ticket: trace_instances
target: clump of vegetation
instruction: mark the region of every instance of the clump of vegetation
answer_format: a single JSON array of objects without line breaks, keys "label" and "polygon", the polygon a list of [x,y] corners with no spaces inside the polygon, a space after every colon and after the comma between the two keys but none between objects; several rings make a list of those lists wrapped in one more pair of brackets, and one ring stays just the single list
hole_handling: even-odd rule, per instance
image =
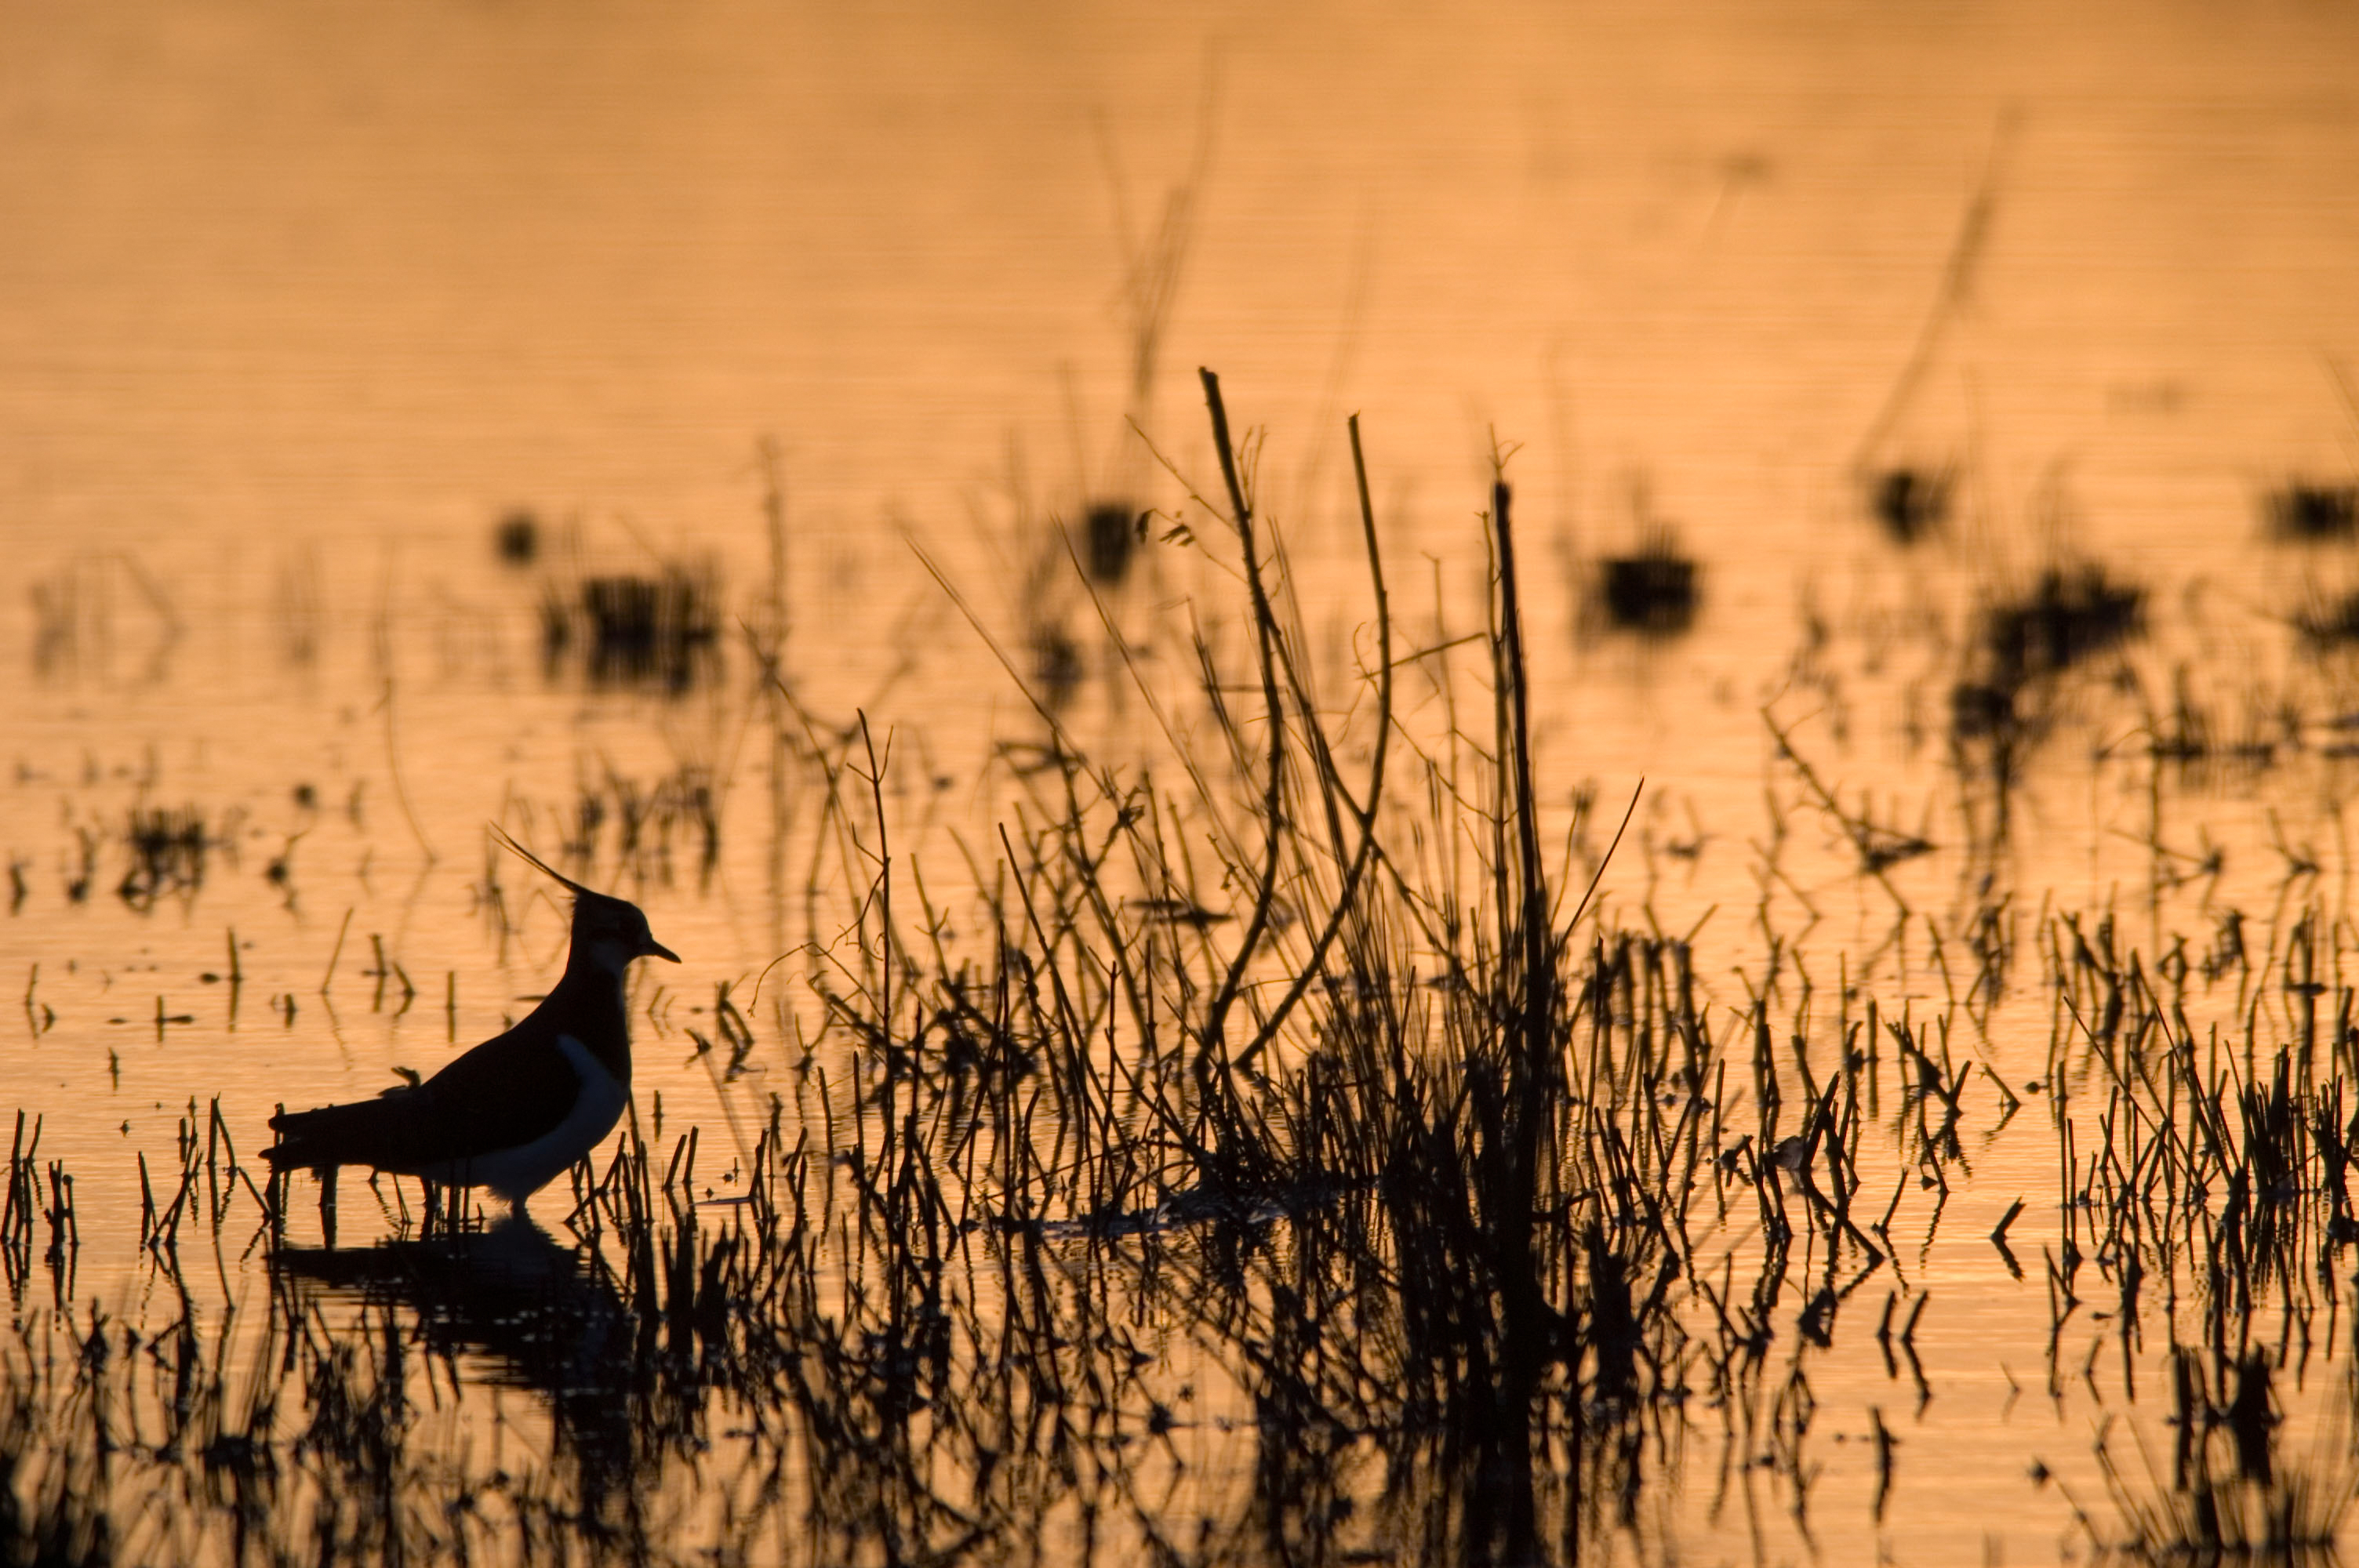
[{"label": "clump of vegetation", "polygon": [[1983,608],[1963,661],[1964,668],[1950,689],[1949,730],[1952,752],[1962,781],[1989,789],[1988,813],[1973,832],[1981,841],[1995,842],[2007,836],[2013,793],[2027,758],[2053,727],[2066,673],[2098,654],[2119,647],[2144,632],[2146,589],[2117,579],[2095,562],[2074,567],[2052,566],[2042,570],[2027,591],[1996,599]]},{"label": "clump of vegetation", "polygon": [[2146,591],[2141,586],[2114,579],[2101,565],[2092,562],[2074,567],[2044,568],[2027,592],[1993,603],[1984,610],[1978,640],[1988,666],[1988,684],[2003,689],[2017,689],[2035,678],[2059,673],[2092,656],[2119,645],[2144,631]]},{"label": "clump of vegetation", "polygon": [[1595,607],[1607,626],[1655,637],[1674,636],[1691,629],[1701,603],[1701,570],[1695,559],[1682,553],[1669,527],[1650,527],[1635,553],[1602,558],[1598,565]]},{"label": "clump of vegetation", "polygon": [[1106,499],[1092,503],[1083,513],[1082,561],[1090,579],[1102,586],[1116,586],[1126,579],[1145,532],[1146,514],[1121,500]]},{"label": "clump of vegetation", "polygon": [[[856,969],[842,953],[810,977],[869,1065],[830,1124],[865,1100],[879,1134],[854,1160],[875,1194],[877,1236],[928,1238],[936,1205],[1009,1238],[1066,1238],[1145,1283],[1137,1312],[1185,1324],[1242,1377],[1257,1415],[1256,1499],[1267,1552],[1316,1560],[1406,1541],[1424,1558],[1520,1561],[1613,1527],[1694,1392],[1771,1403],[1750,1314],[1773,1310],[1789,1243],[1871,1271],[1889,1252],[1859,1197],[1859,1108],[1873,1054],[1811,1086],[1798,1118],[1780,1126],[1779,1072],[1766,1048],[1728,1061],[1680,941],[1605,932],[1586,942],[1541,844],[1510,491],[1495,487],[1490,516],[1497,579],[1478,670],[1428,669],[1438,685],[1478,676],[1495,722],[1480,739],[1419,749],[1411,789],[1396,774],[1393,623],[1375,518],[1361,490],[1375,648],[1364,687],[1365,768],[1310,693],[1308,655],[1284,615],[1282,571],[1235,463],[1217,382],[1205,378],[1248,622],[1231,665],[1200,641],[1197,659],[1219,750],[1189,762],[1180,795],[1091,762],[1062,735],[991,887],[988,966],[927,960],[936,910],[897,935],[894,881],[867,870],[843,890],[863,913]],[[1747,1309],[1711,1286],[1726,1335],[1699,1343],[1683,1312],[1698,1303],[1686,1225],[1697,1204],[1743,1204],[1774,1239]],[[869,1310],[916,1327],[934,1318],[943,1263],[919,1249],[869,1286]],[[1430,860],[1417,823],[1462,809],[1447,840],[1474,847],[1469,859]],[[1378,1518],[1354,1511],[1366,1464],[1401,1478]],[[1180,1419],[1149,1388],[1148,1434]],[[880,792],[874,753],[844,783]],[[1218,862],[1200,867],[1178,847],[1204,842]],[[891,863],[880,841],[861,864]]]},{"label": "clump of vegetation", "polygon": [[1890,538],[1902,546],[1914,545],[1945,525],[1951,507],[1956,476],[1951,470],[1920,469],[1903,465],[1887,469],[1868,477],[1869,510]]},{"label": "clump of vegetation", "polygon": [[594,687],[650,688],[674,695],[684,693],[716,674],[720,665],[718,587],[711,573],[672,564],[655,575],[615,573],[585,576],[567,588],[551,588],[543,600],[541,617],[544,664],[551,678],[575,669]]},{"label": "clump of vegetation", "polygon": [[2323,543],[2350,539],[2359,533],[2359,485],[2292,480],[2269,491],[2264,498],[2264,511],[2270,529],[2278,538],[2298,543]]},{"label": "clump of vegetation", "polygon": [[495,525],[493,533],[495,552],[505,565],[519,568],[530,566],[538,559],[541,549],[541,524],[538,514],[529,509],[519,507],[506,513]]},{"label": "clump of vegetation", "polygon": [[167,893],[191,894],[201,888],[205,878],[207,849],[212,839],[201,810],[192,806],[172,808],[140,806],[130,809],[123,835],[129,863],[116,891],[118,896],[133,908],[147,909]]}]

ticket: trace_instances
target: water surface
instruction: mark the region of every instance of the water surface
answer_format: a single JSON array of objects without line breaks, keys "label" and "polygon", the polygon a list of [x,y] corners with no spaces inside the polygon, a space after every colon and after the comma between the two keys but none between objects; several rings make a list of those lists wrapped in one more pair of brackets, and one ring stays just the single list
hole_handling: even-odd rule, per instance
[{"label": "water surface", "polygon": [[[1596,927],[1691,935],[1717,1039],[1734,1039],[1771,973],[1821,1081],[1872,996],[1886,1015],[1948,1021],[1971,1077],[1963,1165],[1947,1203],[1895,1208],[1891,1257],[1811,1345],[1806,1290],[1779,1299],[1771,1366],[1806,1370],[1813,1417],[1781,1472],[1770,1440],[1695,1396],[1684,1480],[1661,1479],[1588,1552],[1736,1559],[2044,1560],[2122,1530],[2093,1455],[2109,1415],[2164,1452],[2174,1306],[2128,1337],[2112,1318],[2054,1336],[2041,1260],[2062,1256],[2110,1083],[2084,1059],[2071,1171],[2051,1092],[2006,1119],[1994,1083],[2053,1088],[2062,918],[2190,965],[2188,1034],[2265,1067],[2303,1029],[2282,998],[2307,914],[2335,1015],[2348,892],[2346,656],[2298,629],[2351,587],[2349,542],[2271,532],[2272,496],[2352,484],[2359,124],[2347,17],[2300,6],[2226,16],[2125,5],[2060,25],[2042,8],[1072,10],[1022,17],[727,5],[10,6],[0,25],[0,521],[19,589],[0,601],[21,1034],[0,1045],[1,1104],[74,1174],[77,1322],[92,1303],[161,1343],[179,1300],[138,1253],[139,1160],[178,1170],[180,1119],[212,1105],[249,1160],[273,1105],[357,1097],[516,1016],[559,964],[563,922],[486,844],[494,819],[640,901],[688,961],[636,992],[639,1105],[658,1163],[690,1122],[716,1198],[753,1171],[773,1097],[801,1117],[811,1099],[802,1041],[844,1066],[819,996],[863,887],[812,753],[835,756],[864,711],[883,753],[895,856],[953,911],[994,860],[1047,730],[1018,680],[1073,675],[1066,732],[1121,768],[1171,773],[1161,716],[1216,757],[1190,618],[1241,679],[1251,656],[1195,366],[1216,367],[1242,430],[1261,511],[1282,529],[1323,700],[1365,719],[1371,606],[1343,418],[1361,415],[1403,651],[1483,629],[1495,460],[1515,487],[1548,842],[1567,850],[1574,894],[1644,779],[1636,816],[1600,884]],[[1984,606],[2093,560],[2142,592],[2140,631],[2039,687],[2054,722],[2026,750],[2002,842],[1982,738],[1959,733]],[[1158,1319],[1151,1400],[1199,1400],[1168,1474],[1100,1552],[1158,1530],[1188,1552],[1276,1561],[1251,1519],[1254,1374],[1207,1335]],[[2338,1237],[2227,1339],[2278,1357],[2279,1451],[2348,1476]],[[511,1422],[545,1454],[632,1454],[629,1434],[550,1435],[589,1419],[560,1376],[457,1332],[463,1390],[408,1452],[464,1468]],[[810,1470],[730,1538],[725,1495],[704,1467],[668,1449],[643,1461],[677,1529],[639,1530],[683,1556],[717,1541],[748,1556],[810,1560],[828,1539]],[[549,652],[591,581],[672,573],[711,589],[678,668],[603,667],[574,641]],[[1600,624],[1603,560],[1665,536],[1698,565],[1692,624],[1642,639]],[[185,1316],[260,1367],[273,1279],[241,1210]],[[1062,542],[1094,501],[1150,514],[1103,620]],[[433,1297],[366,1295],[363,1265],[323,1263],[326,1322],[433,1342]],[[1892,471],[1946,478],[1940,527],[1903,547],[1874,515],[1872,485]],[[130,1530],[231,1557],[219,1500],[182,1498]],[[134,814],[192,812],[203,861],[140,861]],[[1845,821],[1921,836],[1935,847],[1864,877]],[[1886,1294],[1926,1303],[1910,1371],[1874,1336]],[[1447,725],[1430,660],[1403,679],[1404,728],[1430,739]],[[1987,1011],[1965,1005],[1994,917],[2015,960]],[[1881,1198],[1914,1157],[1893,1105],[1878,1102]],[[1454,654],[1462,730],[1485,734],[1479,650]],[[763,683],[748,640],[784,637],[780,668],[807,722]],[[19,1283],[14,1311],[51,1332],[49,1274]],[[1387,1523],[1327,1543],[1413,1558]],[[1757,1271],[1757,1236],[1717,1234],[1712,1257]],[[623,1311],[592,1287],[561,1309],[592,1324]],[[733,1067],[722,987],[754,1031]],[[503,556],[502,519],[529,517],[528,559]],[[1900,1440],[1879,1510],[1876,1422]],[[2232,911],[2251,968],[2222,959]]]}]

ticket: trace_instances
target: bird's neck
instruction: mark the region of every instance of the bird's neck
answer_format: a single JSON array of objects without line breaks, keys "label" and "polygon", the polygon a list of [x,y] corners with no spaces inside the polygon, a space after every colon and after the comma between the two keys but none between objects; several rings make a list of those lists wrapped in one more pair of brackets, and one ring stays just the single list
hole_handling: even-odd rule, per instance
[{"label": "bird's neck", "polygon": [[627,1083],[630,1076],[625,972],[613,969],[579,950],[570,957],[568,967],[543,1005],[556,1009],[565,1033],[574,1035],[618,1080]]}]

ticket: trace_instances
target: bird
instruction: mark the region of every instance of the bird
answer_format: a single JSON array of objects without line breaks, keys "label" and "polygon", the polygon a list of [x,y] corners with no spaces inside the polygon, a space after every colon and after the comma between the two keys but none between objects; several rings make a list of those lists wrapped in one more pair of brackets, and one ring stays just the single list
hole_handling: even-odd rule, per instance
[{"label": "bird", "polygon": [[625,980],[632,962],[647,957],[679,963],[679,956],[655,939],[643,911],[625,900],[595,892],[560,874],[502,833],[501,842],[572,892],[571,944],[563,976],[534,1010],[508,1031],[473,1047],[424,1081],[396,1087],[371,1099],[273,1115],[268,1124],[279,1140],[262,1152],[276,1174],[308,1169],[321,1173],[323,1220],[332,1227],[336,1169],[359,1164],[441,1185],[484,1187],[506,1201],[519,1219],[530,1196],[596,1147],[618,1121],[630,1095],[631,1064]]}]

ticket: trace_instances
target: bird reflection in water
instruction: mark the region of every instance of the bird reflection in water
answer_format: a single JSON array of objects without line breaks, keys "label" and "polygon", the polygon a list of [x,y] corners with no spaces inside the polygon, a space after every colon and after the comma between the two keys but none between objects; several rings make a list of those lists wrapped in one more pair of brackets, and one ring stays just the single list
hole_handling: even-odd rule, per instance
[{"label": "bird reflection in water", "polygon": [[429,1354],[449,1358],[488,1357],[490,1368],[469,1368],[477,1381],[533,1391],[546,1400],[560,1449],[577,1461],[583,1499],[626,1498],[636,1460],[636,1416],[643,1405],[633,1370],[644,1358],[634,1354],[640,1329],[607,1268],[587,1249],[564,1246],[521,1214],[482,1230],[385,1241],[362,1249],[279,1248],[271,1258],[274,1277],[298,1294],[307,1287],[414,1314],[416,1339]]}]

